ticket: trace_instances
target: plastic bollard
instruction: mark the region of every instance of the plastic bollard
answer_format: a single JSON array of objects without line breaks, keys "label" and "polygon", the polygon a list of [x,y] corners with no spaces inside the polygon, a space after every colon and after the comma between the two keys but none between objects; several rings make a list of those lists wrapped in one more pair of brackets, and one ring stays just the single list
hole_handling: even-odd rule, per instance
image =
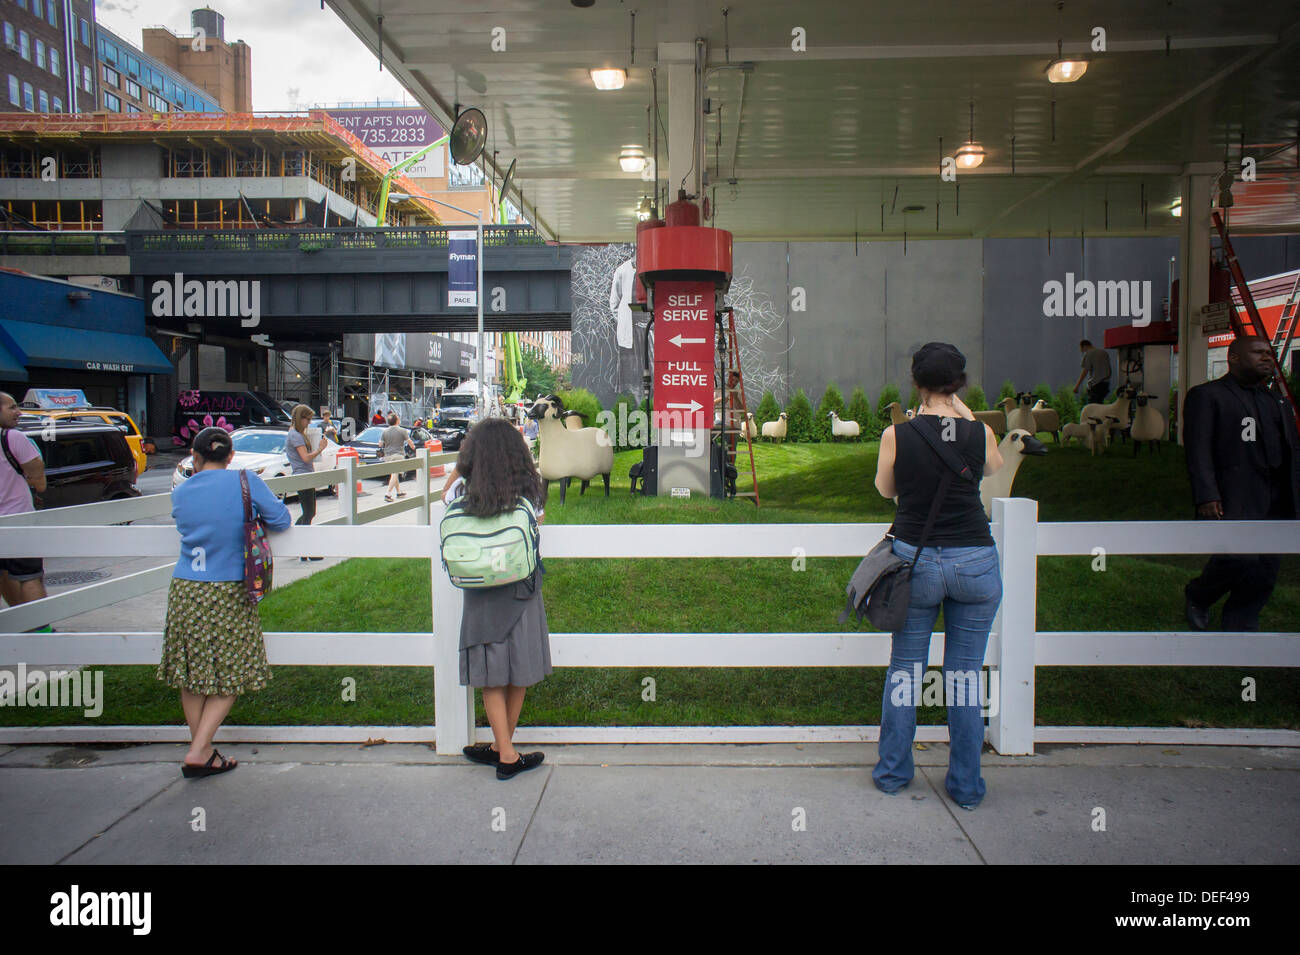
[{"label": "plastic bollard", "polygon": [[[441,441],[437,439],[431,439],[424,442],[424,446],[431,454],[441,454],[443,450]],[[445,465],[430,465],[430,476],[433,477],[446,475]]]},{"label": "plastic bollard", "polygon": [[[359,454],[355,448],[345,447],[341,447],[336,455],[336,460],[349,457],[358,459],[359,465]],[[357,479],[357,494],[361,495],[365,493],[362,488],[362,479]],[[338,466],[342,467],[341,462]]]}]

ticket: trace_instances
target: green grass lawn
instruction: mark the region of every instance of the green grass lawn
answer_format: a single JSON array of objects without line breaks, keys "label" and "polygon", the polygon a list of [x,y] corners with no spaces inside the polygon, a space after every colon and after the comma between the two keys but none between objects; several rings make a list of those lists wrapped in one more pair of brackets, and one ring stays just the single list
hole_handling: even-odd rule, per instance
[{"label": "green grass lawn", "polygon": [[[838,632],[843,589],[857,559],[810,559],[804,572],[793,571],[790,560],[639,560],[548,560],[545,599],[551,632]],[[523,717],[530,725],[877,724],[884,669],[618,668],[560,670],[531,691]],[[740,501],[641,499],[629,496],[627,470],[640,456],[633,451],[617,455],[609,499],[598,486],[579,497],[575,483],[564,506],[551,487],[547,523],[773,523],[889,521],[894,507],[873,489],[876,444],[757,446],[762,508]],[[1036,719],[1041,724],[1300,727],[1300,671],[1285,668],[1039,668]],[[1043,521],[1186,519],[1192,512],[1180,447],[1165,444],[1161,455],[1132,458],[1124,445],[1095,460],[1080,448],[1058,449],[1024,463],[1014,493],[1038,499]],[[1038,625],[1040,630],[1170,630],[1183,628],[1182,588],[1205,558],[1171,554],[1163,557],[1111,557],[1103,574],[1092,571],[1090,558],[1047,557],[1039,560]],[[425,631],[431,627],[429,562],[420,560],[354,559],[271,593],[262,605],[264,628],[271,631]],[[426,668],[279,667],[271,688],[238,701],[229,722],[244,724],[431,724],[433,672]],[[152,667],[107,668],[104,723],[169,724],[181,721],[175,692],[154,680]],[[1300,618],[1300,560],[1285,557],[1280,582],[1261,620],[1264,630],[1294,630]],[[84,721],[76,711],[0,709],[0,725],[42,725]],[[1248,675],[1257,681],[1257,702],[1241,702],[1241,680]],[[917,712],[921,722],[942,723],[943,710],[925,706]],[[342,702],[343,678],[357,679],[357,701]],[[656,678],[657,700],[642,701],[642,680]]]}]

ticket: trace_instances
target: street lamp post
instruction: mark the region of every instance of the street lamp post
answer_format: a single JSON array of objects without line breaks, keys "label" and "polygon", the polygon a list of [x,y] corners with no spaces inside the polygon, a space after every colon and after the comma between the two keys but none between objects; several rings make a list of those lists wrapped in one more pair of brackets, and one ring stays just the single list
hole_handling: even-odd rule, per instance
[{"label": "street lamp post", "polygon": [[[477,331],[479,366],[479,390],[478,401],[480,418],[488,416],[489,408],[486,395],[487,388],[483,304],[484,295],[483,280],[483,216],[481,211],[470,211],[430,196],[423,195],[418,197],[468,216],[473,216],[476,222],[477,310]],[[398,201],[409,200],[417,197],[407,193],[389,192],[389,198]]]}]

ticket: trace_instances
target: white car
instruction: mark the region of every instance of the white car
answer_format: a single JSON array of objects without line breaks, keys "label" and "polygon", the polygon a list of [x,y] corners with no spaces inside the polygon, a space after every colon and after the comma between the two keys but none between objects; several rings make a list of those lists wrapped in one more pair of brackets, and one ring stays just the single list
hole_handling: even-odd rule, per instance
[{"label": "white car", "polygon": [[[272,428],[258,427],[237,429],[231,434],[234,453],[230,468],[251,470],[267,480],[292,474],[285,447],[288,428]],[[337,455],[340,445],[329,440],[327,449],[313,464],[316,470],[331,470],[337,466]],[[174,469],[172,480],[173,489],[193,474],[193,460],[191,455],[182,460]],[[316,433],[309,430],[309,440],[316,437]]]}]

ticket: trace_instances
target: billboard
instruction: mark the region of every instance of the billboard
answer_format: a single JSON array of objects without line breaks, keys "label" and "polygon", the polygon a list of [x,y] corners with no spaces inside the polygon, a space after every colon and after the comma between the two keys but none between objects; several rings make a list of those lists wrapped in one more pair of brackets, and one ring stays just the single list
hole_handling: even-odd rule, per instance
[{"label": "billboard", "polygon": [[[388,163],[394,165],[408,158],[420,149],[442,138],[446,133],[427,111],[417,107],[393,107],[364,109],[329,109],[328,114]],[[443,147],[432,151],[404,172],[408,177],[440,178],[445,175],[444,160],[447,150]]]},{"label": "billboard", "polygon": [[475,367],[476,347],[444,336],[428,333],[387,333],[370,335],[350,334],[344,335],[344,355],[349,358],[372,361],[379,365],[401,371],[420,371],[467,377]]}]

